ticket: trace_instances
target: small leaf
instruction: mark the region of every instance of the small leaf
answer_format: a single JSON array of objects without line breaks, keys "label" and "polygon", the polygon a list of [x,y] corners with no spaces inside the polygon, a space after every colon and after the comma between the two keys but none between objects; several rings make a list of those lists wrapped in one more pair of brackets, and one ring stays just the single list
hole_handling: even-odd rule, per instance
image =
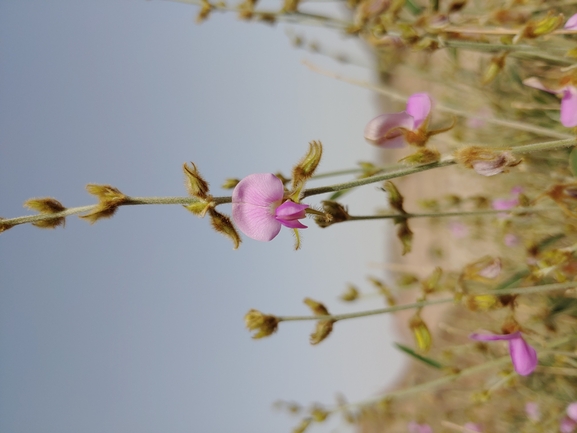
[{"label": "small leaf", "polygon": [[443,365],[436,361],[430,358],[420,355],[410,348],[399,343],[394,343],[394,346],[398,349],[404,352],[410,356],[434,368],[441,369],[443,368]]}]

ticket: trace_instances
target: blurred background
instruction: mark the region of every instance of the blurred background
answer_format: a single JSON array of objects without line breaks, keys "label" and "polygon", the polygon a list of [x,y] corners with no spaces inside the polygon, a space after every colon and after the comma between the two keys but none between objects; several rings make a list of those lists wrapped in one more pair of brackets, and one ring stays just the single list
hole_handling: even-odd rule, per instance
[{"label": "blurred background", "polygon": [[[321,230],[309,219],[301,251],[294,252],[291,231],[285,230],[269,244],[247,239],[236,252],[229,240],[212,231],[208,220],[199,219],[178,206],[122,207],[114,218],[91,225],[73,216],[67,220],[65,229],[43,230],[27,225],[13,228],[0,237],[0,431],[8,433],[197,432],[287,432],[299,420],[273,408],[276,400],[332,403],[339,392],[353,401],[379,393],[399,375],[402,358],[390,345],[396,338],[388,316],[340,322],[327,340],[314,347],[307,342],[314,322],[283,323],[275,336],[255,341],[244,327],[243,316],[251,308],[278,315],[310,314],[302,299],[307,296],[325,303],[332,313],[382,307],[378,297],[349,306],[337,300],[349,281],[369,290],[368,275],[381,276],[377,264],[386,261],[388,222],[345,223]],[[311,72],[301,63],[303,59],[358,79],[373,79],[370,54],[359,44],[318,28],[240,22],[234,14],[216,14],[200,26],[194,22],[198,7],[163,1],[125,0],[27,2],[0,1],[0,216],[13,217],[29,213],[21,207],[26,198],[52,196],[70,208],[95,202],[83,188],[88,183],[110,184],[133,196],[185,196],[181,164],[192,160],[212,186],[213,195],[230,195],[218,186],[227,178],[280,170],[287,175],[314,139],[323,141],[325,153],[319,172],[356,167],[356,163],[380,157],[361,137],[366,122],[378,113],[376,96],[367,91]],[[354,213],[363,215],[385,205],[385,195],[374,186],[367,186],[343,199]],[[347,53],[357,67],[294,48],[286,32],[318,41],[325,51]],[[314,431],[346,431],[338,419]],[[314,7],[341,13],[341,4],[322,2]],[[317,205],[322,197],[315,196],[306,202]],[[321,183],[345,181],[341,176]],[[229,205],[218,209],[230,213]]]}]

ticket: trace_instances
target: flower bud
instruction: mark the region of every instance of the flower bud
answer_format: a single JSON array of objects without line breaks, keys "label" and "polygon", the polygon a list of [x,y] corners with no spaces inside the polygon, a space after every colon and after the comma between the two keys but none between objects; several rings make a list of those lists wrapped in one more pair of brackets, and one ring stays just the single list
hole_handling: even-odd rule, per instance
[{"label": "flower bud", "polygon": [[310,345],[317,345],[329,336],[333,329],[333,324],[336,322],[332,320],[319,320],[316,325],[314,332],[310,336]]},{"label": "flower bud", "polygon": [[440,161],[441,155],[437,150],[433,148],[423,147],[413,154],[410,155],[399,160],[398,162],[407,164],[408,165],[422,165],[434,163]]},{"label": "flower bud", "polygon": [[231,221],[229,217],[216,211],[215,209],[211,208],[208,211],[211,219],[211,223],[214,229],[218,232],[222,234],[231,239],[234,245],[233,249],[237,249],[241,243],[241,239],[237,231]]},{"label": "flower bud", "polygon": [[390,181],[386,181],[383,185],[383,189],[387,192],[388,196],[389,203],[391,207],[401,213],[405,213],[403,207],[403,203],[404,199],[403,197],[394,184]]},{"label": "flower bud", "polygon": [[474,169],[478,173],[485,176],[492,176],[505,171],[509,167],[513,167],[521,163],[522,160],[515,158],[510,151],[502,151],[476,146],[467,146],[457,150],[454,154],[456,161],[468,168]]},{"label": "flower bud", "polygon": [[191,167],[187,163],[183,164],[183,171],[185,175],[185,184],[188,191],[191,196],[196,197],[200,199],[207,199],[209,190],[209,185],[203,178],[200,174],[195,164],[191,162]]},{"label": "flower bud", "polygon": [[109,185],[88,184],[86,187],[87,191],[98,198],[99,202],[95,209],[79,217],[88,220],[90,224],[93,224],[100,219],[112,217],[116,211],[118,207],[127,201],[128,197],[116,188]]},{"label": "flower bud", "polygon": [[497,76],[502,70],[505,64],[505,60],[508,53],[503,53],[492,58],[488,67],[483,75],[481,82],[482,85],[486,85],[491,83]]},{"label": "flower bud", "polygon": [[203,200],[199,200],[192,203],[188,205],[183,206],[192,213],[202,218],[204,217],[206,213],[214,204],[213,202],[207,202]]},{"label": "flower bud", "polygon": [[346,207],[335,201],[326,200],[328,201],[322,201],[323,209],[326,215],[322,216],[315,216],[315,221],[321,228],[325,228],[333,224],[349,220],[350,216],[347,211]]},{"label": "flower bud", "polygon": [[254,334],[252,338],[259,339],[270,335],[277,331],[279,320],[274,316],[270,315],[266,315],[255,309],[251,309],[244,317],[246,327],[251,331],[259,331]]},{"label": "flower bud", "polygon": [[323,304],[316,301],[310,298],[305,298],[303,301],[312,311],[315,315],[322,315],[320,316],[330,315],[329,311],[328,310]]},{"label": "flower bud", "polygon": [[428,328],[426,324],[422,319],[418,311],[410,320],[409,325],[413,334],[416,344],[420,351],[424,352],[428,352],[430,350],[432,343],[432,337]]},{"label": "flower bud", "polygon": [[357,300],[359,297],[359,293],[358,289],[354,286],[350,284],[348,284],[346,291],[341,294],[340,299],[346,302],[351,302]]},{"label": "flower bud", "polygon": [[236,186],[240,181],[239,179],[233,178],[229,178],[225,180],[221,187],[224,189],[234,189]]},{"label": "flower bud", "polygon": [[501,308],[503,306],[498,297],[493,295],[487,294],[482,295],[466,295],[463,299],[466,305],[470,310],[475,311],[489,311],[495,309]]},{"label": "flower bud", "polygon": [[443,273],[442,269],[440,267],[436,267],[432,274],[426,279],[422,283],[422,289],[425,294],[429,294],[434,292],[439,289],[439,283]]},{"label": "flower bud", "polygon": [[397,236],[400,240],[403,247],[402,255],[409,253],[412,249],[412,245],[413,233],[410,229],[407,221],[403,220],[399,225],[397,232]]},{"label": "flower bud", "polygon": [[322,144],[318,141],[311,141],[309,144],[309,149],[307,153],[293,169],[292,176],[292,190],[289,197],[294,200],[292,201],[298,202],[300,192],[307,180],[311,178],[319,164],[322,156]]},{"label": "flower bud", "polygon": [[[28,200],[24,203],[24,207],[38,212],[45,215],[53,214],[61,212],[67,209],[60,203],[60,202],[52,198],[37,198]],[[31,223],[35,226],[41,228],[55,228],[60,225],[64,226],[65,222],[65,217],[58,217]]]},{"label": "flower bud", "polygon": [[533,38],[545,35],[551,33],[563,25],[564,21],[564,17],[563,14],[556,15],[551,11],[545,17],[538,20],[533,20],[527,23],[522,33],[522,37]]},{"label": "flower bud", "polygon": [[293,429],[292,433],[303,433],[306,431],[313,421],[311,418],[305,418],[303,419],[302,419],[298,426]]}]

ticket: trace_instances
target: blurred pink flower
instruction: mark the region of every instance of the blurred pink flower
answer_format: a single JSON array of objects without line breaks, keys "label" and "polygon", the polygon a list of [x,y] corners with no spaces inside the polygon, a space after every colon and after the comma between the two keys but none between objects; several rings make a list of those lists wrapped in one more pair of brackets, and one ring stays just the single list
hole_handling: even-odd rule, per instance
[{"label": "blurred pink flower", "polygon": [[569,18],[564,26],[565,29],[572,30],[577,30],[577,14],[574,14]]},{"label": "blurred pink flower", "polygon": [[408,433],[433,433],[433,431],[431,427],[427,424],[420,424],[414,421],[411,421],[408,425]]},{"label": "blurred pink flower", "polygon": [[525,406],[525,411],[527,415],[527,416],[531,421],[536,422],[540,420],[541,416],[540,408],[539,407],[538,403],[534,402],[527,402]]},{"label": "blurred pink flower", "polygon": [[236,185],[232,195],[232,217],[235,223],[244,234],[253,239],[261,241],[269,241],[276,237],[283,225],[290,228],[307,228],[298,220],[305,217],[305,210],[309,205],[295,203],[289,200],[283,202],[284,188],[282,181],[271,173],[261,173],[247,176]]},{"label": "blurred pink flower", "polygon": [[458,239],[464,238],[464,237],[468,236],[469,232],[469,228],[464,224],[460,222],[456,221],[454,221],[449,223],[449,230],[454,237]]},{"label": "blurred pink flower", "polygon": [[475,423],[469,422],[463,426],[466,430],[475,432],[482,433],[482,429],[480,425]]},{"label": "blurred pink flower", "polygon": [[494,334],[481,334],[475,333],[470,335],[469,338],[479,341],[496,341],[503,340],[508,341],[510,356],[515,370],[519,375],[526,376],[532,373],[536,368],[538,361],[537,355],[535,349],[526,342],[519,331],[509,334],[502,335]]},{"label": "blurred pink flower", "polygon": [[515,235],[511,233],[507,233],[504,237],[504,244],[509,247],[512,247],[518,245],[519,241],[518,237]]},{"label": "blurred pink flower", "polygon": [[492,200],[492,205],[493,209],[498,210],[508,210],[518,205],[519,201],[518,195],[522,192],[522,188],[519,186],[512,188],[510,198],[503,199],[501,198]]},{"label": "blurred pink flower", "polygon": [[573,402],[568,405],[566,410],[567,416],[572,419],[572,420],[577,422],[577,402]]},{"label": "blurred pink flower", "polygon": [[564,417],[561,421],[559,427],[559,429],[560,433],[572,433],[574,432],[576,427],[577,427],[577,422],[568,417]]},{"label": "blurred pink flower", "polygon": [[428,93],[416,93],[409,97],[407,103],[406,110],[402,112],[392,113],[386,113],[376,117],[369,121],[365,128],[364,133],[365,138],[369,143],[386,148],[398,148],[403,146],[406,142],[403,132],[403,130],[414,131],[424,124],[430,113],[432,103]]},{"label": "blurred pink flower", "polygon": [[[560,117],[561,123],[566,127],[573,127],[577,126],[577,87],[571,85],[567,85],[554,89],[549,88],[542,84],[539,79],[533,77],[523,80],[523,84],[537,89],[556,94],[561,94],[562,98],[560,112],[561,112]],[[574,16],[569,19],[572,20]]]}]

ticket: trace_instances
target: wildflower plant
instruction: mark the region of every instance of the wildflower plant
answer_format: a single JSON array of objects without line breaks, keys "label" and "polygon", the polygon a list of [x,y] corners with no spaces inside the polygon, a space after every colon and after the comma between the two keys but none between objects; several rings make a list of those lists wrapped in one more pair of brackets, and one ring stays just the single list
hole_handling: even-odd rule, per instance
[{"label": "wildflower plant", "polygon": [[[86,190],[98,200],[96,204],[68,208],[52,196],[25,200],[25,206],[37,214],[0,219],[0,233],[25,223],[49,229],[65,226],[66,219],[76,214],[91,224],[114,216],[126,205],[179,205],[200,218],[208,217],[214,230],[230,239],[235,249],[241,246],[242,234],[255,241],[271,242],[284,227],[293,230],[299,249],[301,230],[321,228],[334,235],[337,224],[390,219],[397,229],[397,283],[393,286],[374,278],[369,280],[383,307],[343,314],[332,314],[321,300],[304,299],[309,315],[284,316],[251,309],[243,318],[254,339],[280,338],[286,321],[314,321],[309,340],[312,345],[323,344],[348,319],[409,311],[402,324],[414,340],[396,346],[411,359],[413,372],[397,388],[360,402],[338,401],[334,404],[316,404],[306,411],[293,431],[304,432],[337,412],[360,429],[383,428],[393,432],[474,431],[509,432],[577,431],[577,179],[577,89],[577,11],[573,2],[432,0],[349,1],[349,20],[308,12],[300,1],[286,0],[274,10],[265,10],[252,0],[234,6],[206,0],[181,0],[199,5],[197,21],[202,22],[218,12],[235,11],[241,20],[322,25],[363,41],[375,54],[383,81],[375,86],[336,77],[372,89],[388,98],[384,111],[359,130],[359,147],[364,139],[380,148],[383,161],[366,162],[343,172],[317,174],[325,148],[314,140],[288,177],[272,173],[278,167],[264,167],[257,173],[231,173],[224,186],[232,191],[230,196],[216,197],[195,163],[182,165],[188,195],[176,197],[137,197],[110,185],[88,185]],[[341,196],[365,185],[379,185],[387,208],[362,216],[342,203]],[[371,295],[358,284],[334,292],[350,304]],[[430,320],[426,314],[440,304],[445,306],[440,319]],[[353,177],[339,184],[327,179],[344,173]],[[479,329],[501,329],[498,333],[475,332]],[[311,178],[325,183],[309,188]],[[398,273],[404,265],[416,274]],[[407,147],[416,153],[405,156]],[[335,74],[311,68],[330,76]]]}]

